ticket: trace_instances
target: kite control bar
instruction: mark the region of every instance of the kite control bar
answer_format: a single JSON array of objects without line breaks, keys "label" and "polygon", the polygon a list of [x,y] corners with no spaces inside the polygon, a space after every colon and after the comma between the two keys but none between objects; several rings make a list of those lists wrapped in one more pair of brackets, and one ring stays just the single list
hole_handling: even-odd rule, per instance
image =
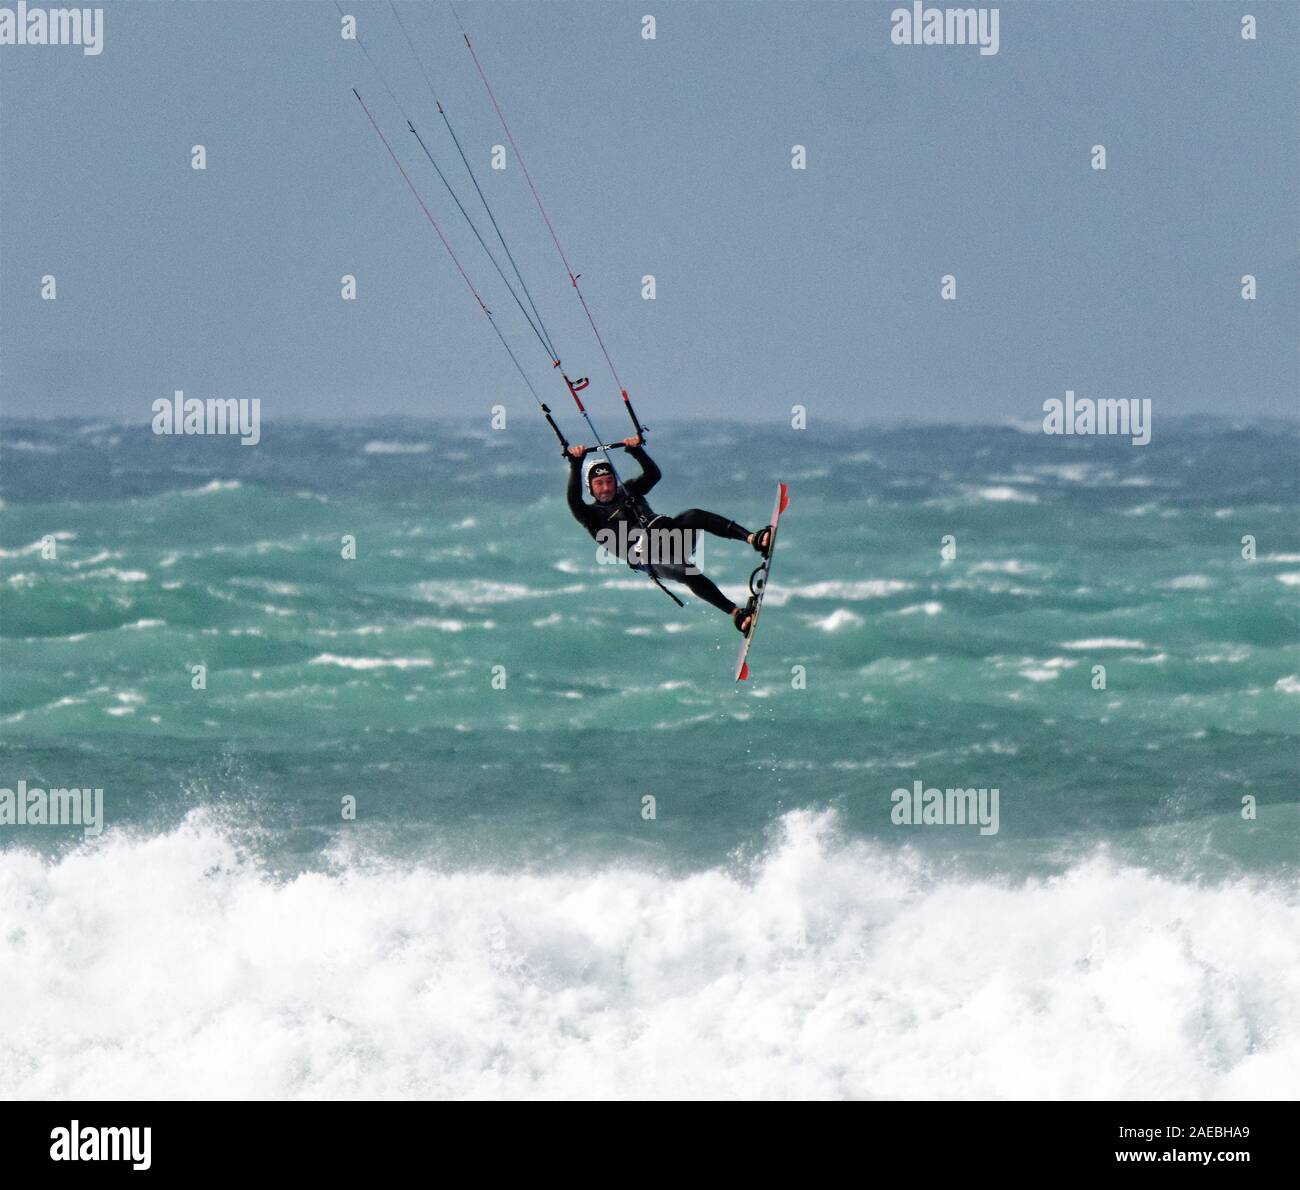
[{"label": "kite control bar", "polygon": [[[614,443],[601,443],[585,448],[587,455],[594,452],[621,449],[627,449],[626,444],[622,442]],[[562,449],[562,454],[566,457],[570,457],[568,454],[569,445],[566,443]]]},{"label": "kite control bar", "polygon": [[[561,444],[563,456],[568,457],[570,445],[559,430],[551,415],[549,408],[543,405],[543,411],[556,434]],[[595,452],[622,449],[628,449],[625,442],[618,442],[600,443],[585,448],[587,455]]]}]

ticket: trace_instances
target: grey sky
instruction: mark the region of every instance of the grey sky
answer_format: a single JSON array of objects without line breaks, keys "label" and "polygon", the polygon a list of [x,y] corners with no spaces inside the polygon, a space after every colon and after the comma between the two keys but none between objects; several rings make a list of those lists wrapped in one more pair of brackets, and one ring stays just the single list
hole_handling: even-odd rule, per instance
[{"label": "grey sky", "polygon": [[[1156,413],[1295,413],[1300,276],[1294,240],[1299,177],[1293,111],[1300,64],[1300,7],[1290,3],[1001,3],[997,55],[962,46],[892,46],[889,3],[464,2],[458,5],[625,382],[646,422],[666,416],[785,417],[796,402],[829,419],[1034,420],[1049,396],[1153,397]],[[350,92],[359,87],[546,399],[569,399],[355,43],[343,41],[332,2],[105,3],[104,52],[88,58],[77,47],[0,46],[0,399],[3,413],[147,418],[155,397],[261,396],[264,417],[478,412],[499,401],[525,415],[531,400]],[[445,2],[399,6],[572,373],[591,375],[593,407],[611,410],[618,396],[512,154],[504,173],[488,169],[490,147],[505,140]],[[465,177],[387,3],[344,2],[453,185]],[[1259,300],[1240,299],[1242,274],[1259,277]],[[340,300],[340,277],[357,276],[359,301]],[[939,300],[943,274],[957,276],[958,301]],[[1241,40],[1242,13],[1258,17],[1258,41]],[[42,275],[57,277],[58,301],[39,300]],[[207,147],[207,171],[190,169],[192,144]],[[1107,171],[1090,169],[1092,145],[1106,145]],[[793,144],[807,146],[808,169],[791,170]],[[641,300],[642,275],[657,277],[657,300]],[[643,14],[657,17],[657,40],[640,37]]]}]

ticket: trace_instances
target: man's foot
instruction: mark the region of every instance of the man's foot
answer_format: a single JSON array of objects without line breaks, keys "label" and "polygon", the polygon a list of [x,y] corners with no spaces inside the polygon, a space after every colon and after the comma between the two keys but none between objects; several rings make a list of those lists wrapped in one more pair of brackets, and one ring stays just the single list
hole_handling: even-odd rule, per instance
[{"label": "man's foot", "polygon": [[732,613],[734,625],[743,635],[748,635],[753,623],[754,615],[754,609],[752,603],[742,607],[736,607]]},{"label": "man's foot", "polygon": [[756,551],[765,556],[769,554],[771,539],[771,525],[764,527],[753,534],[751,534],[750,543]]}]

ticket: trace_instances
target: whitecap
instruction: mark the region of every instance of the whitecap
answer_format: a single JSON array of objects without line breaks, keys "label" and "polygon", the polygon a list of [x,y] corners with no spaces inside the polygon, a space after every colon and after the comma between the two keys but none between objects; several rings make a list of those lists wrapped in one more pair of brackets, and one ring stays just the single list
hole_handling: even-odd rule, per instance
[{"label": "whitecap", "polygon": [[1024,492],[1010,486],[1003,485],[976,489],[973,494],[985,502],[1001,503],[1006,502],[1034,504],[1038,503],[1038,497],[1032,493]]},{"label": "whitecap", "polygon": [[[13,844],[0,852],[0,887],[6,904],[23,907],[23,928],[0,953],[0,975],[24,1027],[6,1032],[0,1091],[4,1099],[621,1099],[1290,1100],[1300,1094],[1300,1040],[1277,1022],[1292,1019],[1300,910],[1291,882],[1176,880],[1099,856],[1070,864],[1058,876],[1012,880],[969,877],[908,850],[843,839],[833,813],[787,812],[756,859],[675,875],[618,862],[550,870],[384,863],[345,829],[329,870],[283,876],[264,869],[203,812],[166,834],[138,838],[116,830],[55,860]],[[887,782],[878,809],[888,823]],[[653,831],[633,815],[630,831]]]},{"label": "whitecap", "polygon": [[230,491],[240,490],[242,486],[239,480],[223,480],[215,479],[200,487],[184,491],[182,495],[195,496]]},{"label": "whitecap", "polygon": [[918,604],[905,607],[889,614],[899,616],[921,614],[932,616],[940,614],[945,610],[941,602],[932,600]]},{"label": "whitecap", "polygon": [[410,455],[427,453],[431,448],[431,444],[422,442],[414,443],[395,442],[378,440],[366,443],[362,453],[374,455]]},{"label": "whitecap", "polygon": [[429,667],[434,664],[432,660],[419,658],[394,658],[348,657],[324,653],[312,659],[308,664],[315,665],[323,665],[327,664],[355,670],[370,670],[388,668],[404,669]]},{"label": "whitecap", "polygon": [[808,617],[807,622],[813,627],[826,632],[836,632],[846,627],[857,626],[865,623],[862,617],[848,609],[838,608],[827,616],[822,618]]}]

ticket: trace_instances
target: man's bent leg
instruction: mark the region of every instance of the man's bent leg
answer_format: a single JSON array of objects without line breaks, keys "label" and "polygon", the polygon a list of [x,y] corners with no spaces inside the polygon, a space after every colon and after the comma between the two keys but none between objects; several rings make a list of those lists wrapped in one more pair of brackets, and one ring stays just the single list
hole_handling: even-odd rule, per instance
[{"label": "man's bent leg", "polygon": [[692,530],[702,530],[726,539],[745,541],[749,538],[749,532],[740,525],[717,514],[701,509],[687,509],[671,519],[679,527]]},{"label": "man's bent leg", "polygon": [[660,578],[682,583],[696,596],[729,615],[735,606],[707,576],[689,567],[678,565],[657,565],[653,568]]},{"label": "man's bent leg", "polygon": [[687,573],[682,581],[694,594],[730,616],[734,605],[708,577],[701,573]]}]

